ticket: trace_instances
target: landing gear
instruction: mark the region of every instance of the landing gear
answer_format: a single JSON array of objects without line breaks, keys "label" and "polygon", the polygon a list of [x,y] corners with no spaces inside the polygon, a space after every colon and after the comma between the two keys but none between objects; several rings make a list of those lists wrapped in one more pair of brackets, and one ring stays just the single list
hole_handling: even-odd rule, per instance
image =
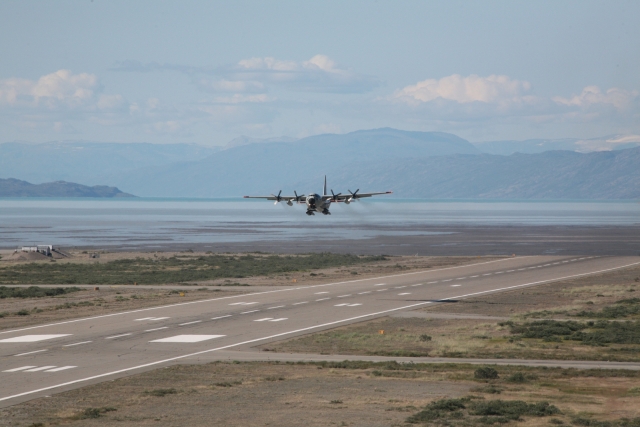
[{"label": "landing gear", "polygon": [[313,211],[309,210],[308,211],[307,209],[306,214],[310,216],[315,215]]},{"label": "landing gear", "polygon": [[325,215],[331,215],[330,211],[327,209],[325,209],[321,212]]}]

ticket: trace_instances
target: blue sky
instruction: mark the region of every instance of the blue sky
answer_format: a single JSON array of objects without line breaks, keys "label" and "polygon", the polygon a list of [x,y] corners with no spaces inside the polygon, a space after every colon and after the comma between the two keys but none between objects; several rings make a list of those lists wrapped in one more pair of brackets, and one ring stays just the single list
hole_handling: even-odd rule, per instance
[{"label": "blue sky", "polygon": [[640,131],[640,1],[441,1],[273,1],[179,1],[90,1],[25,2],[0,2],[0,128],[4,131],[0,141],[23,140],[27,141],[78,140],[129,142],[188,142],[219,146],[240,135],[262,138],[286,135],[293,137],[389,126],[402,129],[453,132],[472,141],[533,138],[598,137],[617,134],[633,139]]}]

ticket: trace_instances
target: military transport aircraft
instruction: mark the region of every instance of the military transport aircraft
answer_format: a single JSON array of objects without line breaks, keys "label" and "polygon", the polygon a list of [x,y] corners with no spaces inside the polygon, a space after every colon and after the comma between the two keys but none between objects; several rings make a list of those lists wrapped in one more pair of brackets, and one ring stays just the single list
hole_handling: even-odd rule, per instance
[{"label": "military transport aircraft", "polygon": [[344,195],[341,193],[335,194],[331,189],[331,195],[327,194],[326,175],[325,177],[323,191],[322,195],[314,193],[307,196],[303,195],[299,195],[294,191],[295,196],[281,196],[281,189],[277,195],[263,196],[244,196],[244,198],[257,198],[261,199],[274,200],[276,204],[284,200],[289,206],[293,206],[294,203],[299,204],[306,204],[307,208],[306,215],[313,215],[317,212],[321,212],[325,215],[331,215],[329,208],[332,202],[342,202],[348,204],[361,198],[370,197],[376,195],[387,194],[391,194],[391,191],[384,192],[364,193],[359,193],[359,188],[354,192],[348,190],[350,194]]}]

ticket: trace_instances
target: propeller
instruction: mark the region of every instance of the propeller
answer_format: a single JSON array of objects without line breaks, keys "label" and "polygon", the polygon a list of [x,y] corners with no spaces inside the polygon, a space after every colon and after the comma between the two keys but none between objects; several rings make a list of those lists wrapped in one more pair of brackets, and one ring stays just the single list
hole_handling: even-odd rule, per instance
[{"label": "propeller", "polygon": [[296,203],[300,203],[300,199],[305,196],[303,195],[305,194],[303,194],[299,196],[298,196],[296,191],[294,189],[295,199]]},{"label": "propeller", "polygon": [[352,196],[348,199],[350,203],[352,200],[356,200],[360,197],[356,195],[359,191],[359,189],[358,188],[355,192],[351,192],[351,190],[348,190],[351,195]]},{"label": "propeller", "polygon": [[334,202],[338,202],[338,195],[339,197],[342,193],[335,194],[332,189],[331,192],[332,196],[331,201]]},{"label": "propeller", "polygon": [[277,199],[274,200],[276,200],[274,204],[275,205],[281,201],[283,199],[280,196],[282,192],[282,190],[280,190],[277,196],[273,194],[271,195],[273,196]]}]

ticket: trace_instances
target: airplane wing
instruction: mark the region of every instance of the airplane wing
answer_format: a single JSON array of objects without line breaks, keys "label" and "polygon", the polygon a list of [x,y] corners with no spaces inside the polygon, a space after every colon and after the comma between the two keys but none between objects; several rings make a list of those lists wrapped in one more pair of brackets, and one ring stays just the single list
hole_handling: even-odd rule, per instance
[{"label": "airplane wing", "polygon": [[383,192],[361,193],[357,190],[353,193],[344,194],[340,194],[324,196],[323,199],[331,199],[338,202],[343,202],[346,200],[353,201],[362,198],[376,196],[374,195],[392,194],[392,191]]},{"label": "airplane wing", "polygon": [[[264,199],[268,200],[281,201],[289,202],[287,201],[294,201],[296,200],[296,196],[282,196],[271,195],[267,196],[244,196],[244,198]],[[298,202],[305,202],[306,200],[306,196],[302,195],[297,197]]]}]

